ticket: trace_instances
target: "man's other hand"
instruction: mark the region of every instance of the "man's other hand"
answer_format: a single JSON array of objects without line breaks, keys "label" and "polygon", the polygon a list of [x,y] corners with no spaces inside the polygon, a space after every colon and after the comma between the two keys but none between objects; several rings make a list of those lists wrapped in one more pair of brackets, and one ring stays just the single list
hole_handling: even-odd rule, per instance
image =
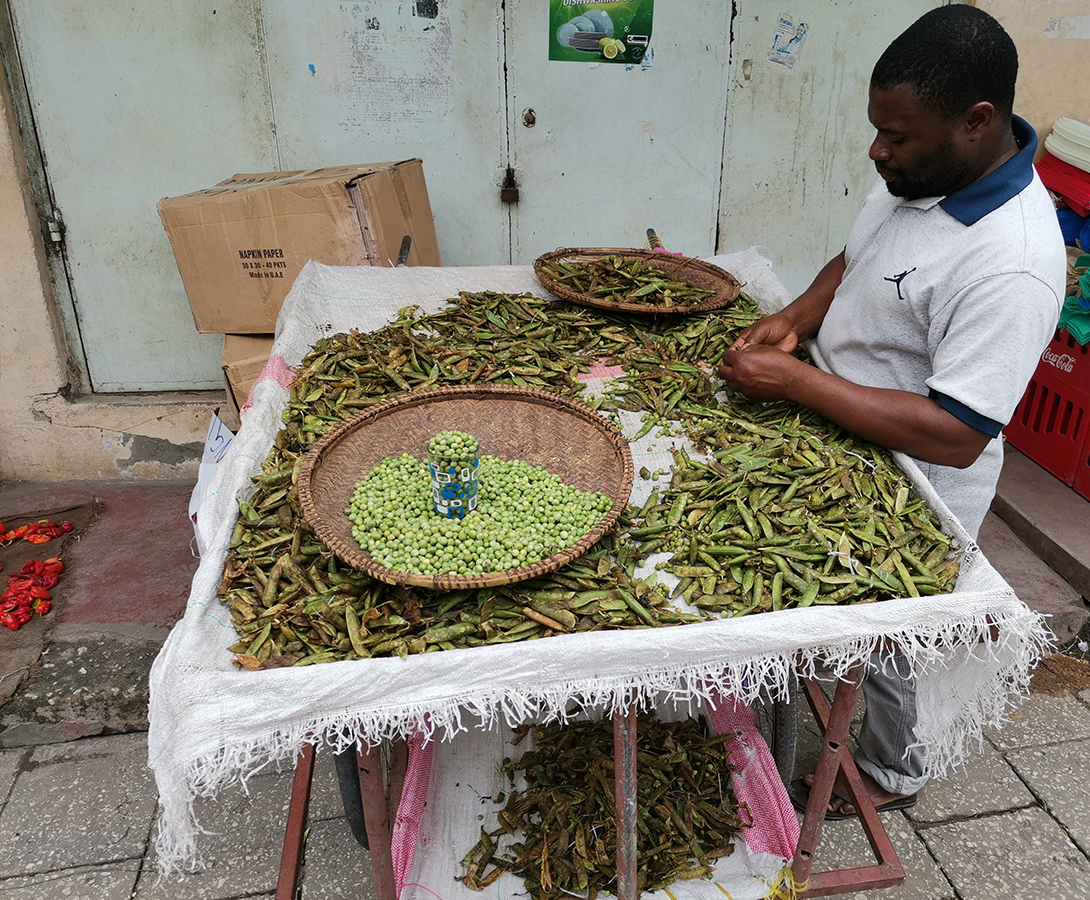
[{"label": "man's other hand", "polygon": [[741,336],[738,342],[724,354],[723,360],[718,372],[729,388],[753,400],[764,401],[791,399],[790,383],[801,374],[800,367],[811,368],[779,347],[750,341],[735,349],[742,340]]},{"label": "man's other hand", "polygon": [[793,323],[786,315],[780,313],[763,318],[742,332],[731,347],[732,351],[744,349],[755,345],[773,347],[791,354],[800,342],[798,334]]}]

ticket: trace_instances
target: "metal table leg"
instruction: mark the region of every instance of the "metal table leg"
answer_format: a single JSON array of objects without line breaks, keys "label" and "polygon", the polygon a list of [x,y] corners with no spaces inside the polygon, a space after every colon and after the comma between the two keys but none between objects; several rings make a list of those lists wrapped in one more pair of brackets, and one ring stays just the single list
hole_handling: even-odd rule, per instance
[{"label": "metal table leg", "polygon": [[637,732],[636,711],[633,707],[623,714],[613,713],[615,768],[615,796],[617,843],[617,900],[635,900],[639,895],[637,880],[637,838],[636,829],[637,807]]},{"label": "metal table leg", "polygon": [[303,852],[315,753],[314,745],[307,743],[302,749],[297,760],[289,810],[275,900],[294,900],[298,892],[303,860]]},{"label": "metal table leg", "polygon": [[[394,741],[390,749],[390,797],[387,803],[381,747],[358,750],[356,755],[361,796],[378,900],[396,900],[391,848],[390,809],[396,811],[402,792],[407,768],[407,745],[405,741]],[[275,900],[296,900],[300,886],[304,857],[304,849],[315,753],[314,745],[308,744],[303,747],[297,760],[277,886]]]},{"label": "metal table leg", "polygon": [[[792,865],[793,876],[797,884],[807,886],[801,897],[816,897],[891,886],[903,882],[904,872],[847,746],[850,725],[861,688],[864,666],[860,665],[839,682],[830,708],[816,679],[804,679],[803,684],[810,705],[823,731],[824,740],[803,822],[798,846]],[[824,814],[830,800],[838,772],[843,772],[849,797],[858,811],[859,819],[877,860],[877,865],[810,874],[814,856],[824,826]]]},{"label": "metal table leg", "polygon": [[385,779],[380,746],[357,748],[357,763],[359,767],[360,791],[372,863],[377,900],[396,900],[396,891],[392,863],[390,818],[385,791]]}]

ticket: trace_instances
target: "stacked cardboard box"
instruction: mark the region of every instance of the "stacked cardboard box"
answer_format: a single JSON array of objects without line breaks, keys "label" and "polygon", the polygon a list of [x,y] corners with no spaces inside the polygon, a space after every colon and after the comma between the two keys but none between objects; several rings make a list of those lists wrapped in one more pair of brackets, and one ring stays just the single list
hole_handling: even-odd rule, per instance
[{"label": "stacked cardboard box", "polygon": [[157,207],[174,253],[198,331],[225,334],[223,361],[228,396],[237,413],[267,359],[279,311],[297,275],[309,259],[332,265],[393,266],[406,235],[412,239],[406,265],[441,266],[431,208],[420,158],[402,161],[285,172],[238,174],[210,188],[160,201]]}]

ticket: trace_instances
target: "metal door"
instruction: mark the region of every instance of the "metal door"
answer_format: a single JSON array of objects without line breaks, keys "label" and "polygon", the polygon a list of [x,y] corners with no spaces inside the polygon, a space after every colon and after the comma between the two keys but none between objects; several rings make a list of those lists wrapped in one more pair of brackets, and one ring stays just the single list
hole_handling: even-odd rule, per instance
[{"label": "metal door", "polygon": [[727,91],[726,73],[730,50],[731,3],[687,3],[680,0],[656,0],[650,54],[632,65],[548,61],[549,2],[506,4],[509,129],[513,172],[519,191],[518,204],[512,206],[512,256],[515,263],[527,263],[558,246],[643,246],[647,227],[654,227],[669,249],[695,255],[709,255],[715,248]]},{"label": "metal door", "polygon": [[220,337],[196,332],[172,252],[155,209],[159,199],[210,185],[236,171],[263,171],[276,168],[277,156],[263,54],[259,53],[261,27],[258,3],[164,2],[151,3],[8,0],[31,113],[63,245],[71,303],[61,304],[70,346],[84,369],[83,388],[103,392],[222,388]]},{"label": "metal door", "polygon": [[20,66],[8,65],[17,91],[25,84],[23,127],[36,130],[31,143],[41,148],[36,185],[44,215],[55,221],[57,262],[54,268],[67,334],[84,390],[107,392],[221,388],[221,337],[196,333],[171,248],[155,210],[158,200],[207,187],[237,172],[256,172],[423,157],[443,262],[448,265],[506,263],[509,258],[509,214],[499,199],[499,183],[507,155],[499,0],[455,4],[447,0],[338,2],[263,0],[243,2],[160,0],[154,3],[8,0],[13,27],[8,40]]},{"label": "metal door", "polygon": [[[840,246],[873,173],[867,161],[866,83],[875,57],[898,31],[936,2],[909,0],[891,11],[859,0],[798,0],[787,17],[772,0],[695,4],[661,0],[656,4],[651,52],[632,66],[548,61],[549,3],[494,0],[268,0],[131,3],[118,0],[4,0],[14,25],[8,71],[26,91],[22,125],[32,122],[42,164],[36,187],[62,251],[54,270],[70,345],[84,373],[82,388],[105,392],[219,388],[220,337],[196,333],[170,247],[155,210],[157,200],[206,187],[232,174],[422,157],[444,265],[526,263],[558,245],[640,246],[648,226],[654,226],[670,248],[695,255],[759,245],[788,285],[797,291]],[[792,68],[767,61],[781,18],[808,25]],[[501,203],[500,186],[509,167],[518,203]]]},{"label": "metal door", "polygon": [[262,0],[264,33],[282,166],[287,169],[422,157],[443,265],[486,265],[508,263],[508,215],[499,199],[499,184],[507,156],[500,0],[361,0],[337,3],[320,0]]}]

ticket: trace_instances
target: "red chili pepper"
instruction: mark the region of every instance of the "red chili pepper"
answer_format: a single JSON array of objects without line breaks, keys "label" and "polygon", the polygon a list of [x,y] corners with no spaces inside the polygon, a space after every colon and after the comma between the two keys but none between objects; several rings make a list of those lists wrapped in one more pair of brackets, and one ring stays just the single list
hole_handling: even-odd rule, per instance
[{"label": "red chili pepper", "polygon": [[[61,528],[63,532],[67,533],[72,531],[74,526],[71,522],[66,521],[61,523]],[[2,524],[0,524],[0,528],[2,528]]]},{"label": "red chili pepper", "polygon": [[3,534],[6,530],[6,528],[3,523],[0,523],[0,534]]},{"label": "red chili pepper", "polygon": [[[9,576],[7,588],[0,597],[0,624],[13,630],[30,621],[34,614],[46,615],[52,608],[50,589],[55,586],[64,567],[59,557],[53,557],[44,561],[28,560],[15,575]],[[40,532],[36,535],[28,534],[28,539],[39,538],[50,540],[49,535]],[[48,519],[41,523],[45,528]]]}]

